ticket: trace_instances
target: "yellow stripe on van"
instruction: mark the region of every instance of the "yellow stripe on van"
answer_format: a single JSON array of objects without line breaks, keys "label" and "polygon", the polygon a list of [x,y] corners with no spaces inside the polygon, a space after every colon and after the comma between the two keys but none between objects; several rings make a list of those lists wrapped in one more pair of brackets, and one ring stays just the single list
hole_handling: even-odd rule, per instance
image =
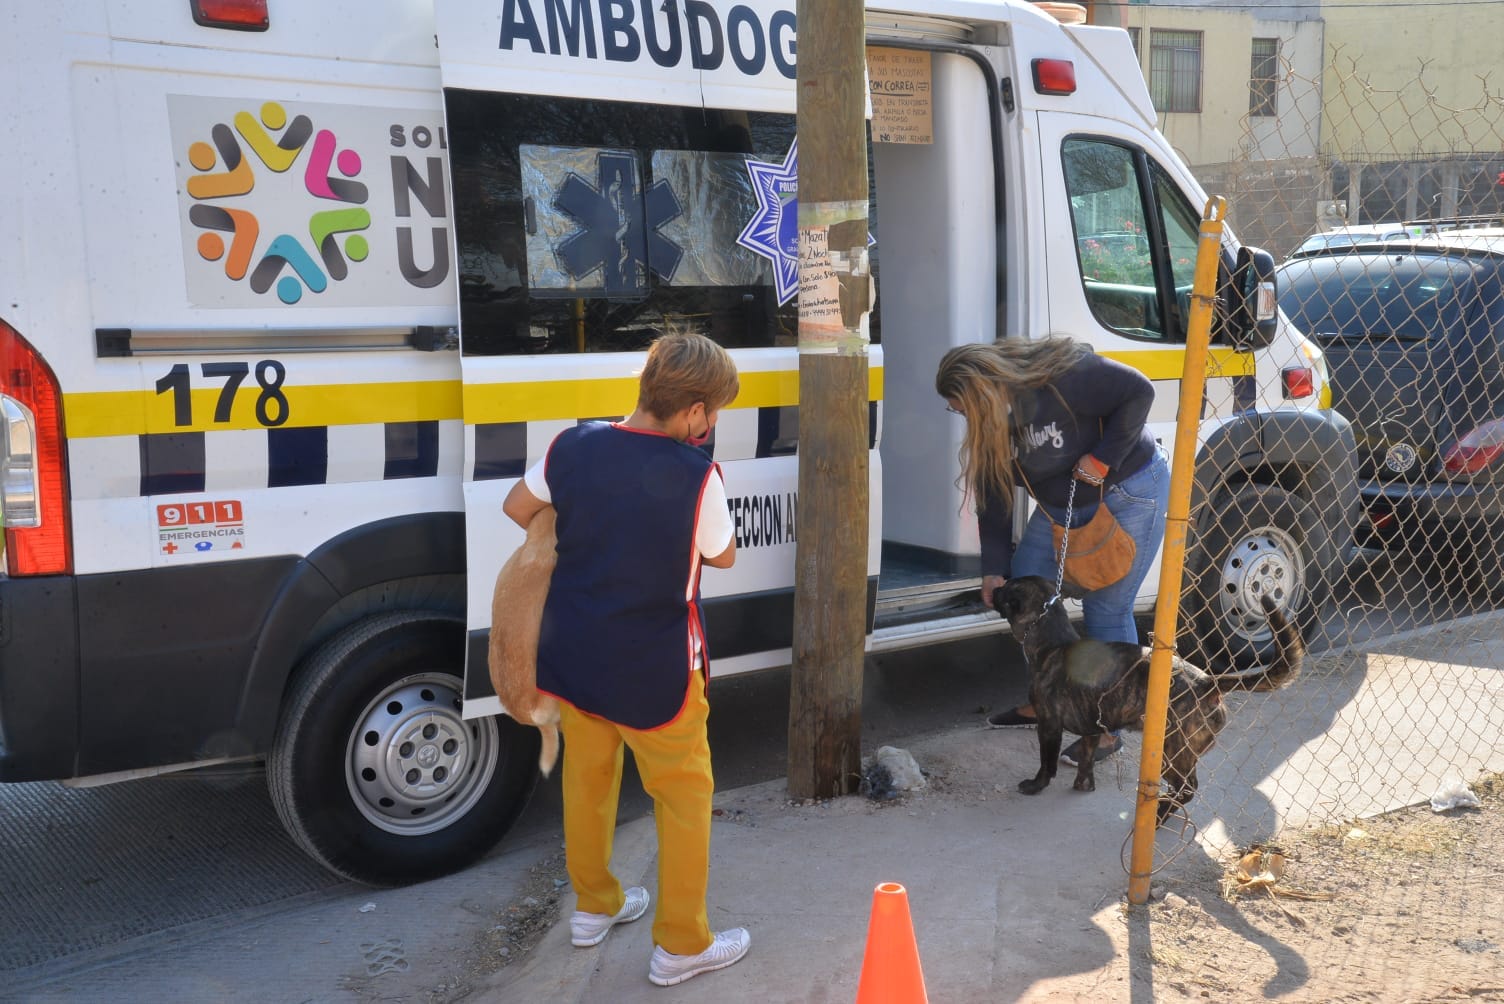
[{"label": "yellow stripe on van", "polygon": [[[269,427],[258,418],[257,403],[264,391],[249,380],[238,388],[228,422],[214,421],[221,393],[218,387],[191,391],[190,424],[176,425],[173,393],[158,394],[153,390],[64,394],[65,433],[71,438],[257,429]],[[395,422],[458,420],[461,416],[460,382],[450,380],[331,385],[285,386],[280,389],[286,400],[286,421],[276,427],[286,428]],[[266,400],[263,411],[274,422],[284,414],[278,401]]]},{"label": "yellow stripe on van", "polygon": [[[288,428],[465,419],[466,424],[477,424],[627,415],[634,409],[637,392],[636,377],[463,385],[459,380],[294,386],[283,386],[288,418],[277,427]],[[64,394],[65,429],[70,438],[258,429],[267,427],[257,416],[257,402],[264,392],[259,386],[241,386],[235,395],[229,422],[214,421],[221,394],[219,387],[191,391],[190,424],[176,425],[173,394],[147,390]],[[795,406],[798,402],[798,370],[744,372],[740,376],[741,390],[732,408]],[[883,369],[869,368],[869,401],[883,399]],[[273,422],[283,415],[278,401],[265,401],[264,412]]]},{"label": "yellow stripe on van", "polygon": [[463,413],[467,425],[564,419],[625,416],[635,408],[639,380],[633,377],[598,379],[466,384],[463,390]]},{"label": "yellow stripe on van", "polygon": [[[1179,380],[1183,375],[1185,355],[1185,348],[1177,346],[1158,349],[1123,351],[1107,351],[1099,354],[1133,367],[1152,380]],[[1256,361],[1253,353],[1239,352],[1230,348],[1212,348],[1207,355],[1207,378],[1246,376],[1255,375]]]},{"label": "yellow stripe on van", "polygon": [[[466,425],[628,415],[635,407],[638,388],[637,378],[602,378],[591,380],[569,380],[511,383],[471,384],[464,388],[464,414]],[[735,409],[797,406],[799,399],[799,372],[794,370],[744,371],[739,374],[740,389],[737,397],[729,407]],[[883,367],[869,367],[868,392],[870,401],[882,400],[883,386]]]}]

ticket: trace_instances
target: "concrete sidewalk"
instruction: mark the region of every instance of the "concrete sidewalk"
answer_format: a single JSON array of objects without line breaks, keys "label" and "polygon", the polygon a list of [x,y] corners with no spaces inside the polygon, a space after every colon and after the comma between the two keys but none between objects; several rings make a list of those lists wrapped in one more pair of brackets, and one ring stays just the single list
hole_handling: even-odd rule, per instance
[{"label": "concrete sidewalk", "polygon": [[[560,920],[522,965],[501,972],[484,995],[488,1000],[565,1002],[672,1002],[713,998],[719,1002],[850,1001],[856,996],[874,887],[882,881],[905,885],[930,1000],[941,1001],[1047,1000],[1052,979],[1101,972],[1108,1000],[1127,997],[1112,990],[1114,961],[1119,952],[1110,929],[1122,927],[1118,905],[1127,885],[1117,854],[1128,829],[1136,756],[1120,756],[1098,768],[1099,791],[1088,796],[1071,791],[1068,777],[1033,799],[1016,792],[1015,784],[1038,759],[1033,730],[980,730],[971,725],[915,744],[910,750],[929,775],[929,790],[882,804],[854,797],[807,805],[790,805],[782,780],[720,794],[712,840],[710,918],[713,929],[745,925],[752,934],[752,950],[741,963],[673,988],[658,988],[647,981],[652,915],[615,929],[598,949],[572,948],[566,922],[574,900],[566,896]],[[623,883],[656,887],[655,838],[651,816],[619,829],[614,866]]]}]

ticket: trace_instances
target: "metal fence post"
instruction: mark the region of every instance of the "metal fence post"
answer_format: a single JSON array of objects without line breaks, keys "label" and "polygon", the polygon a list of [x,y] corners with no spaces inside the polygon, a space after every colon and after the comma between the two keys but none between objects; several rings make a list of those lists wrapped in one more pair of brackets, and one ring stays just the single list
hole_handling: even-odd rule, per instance
[{"label": "metal fence post", "polygon": [[1131,905],[1147,903],[1152,871],[1172,660],[1174,656],[1188,520],[1206,372],[1206,366],[1226,207],[1225,198],[1210,196],[1203,211],[1192,290],[1171,473],[1170,492],[1158,590],[1130,866],[1128,897]]}]

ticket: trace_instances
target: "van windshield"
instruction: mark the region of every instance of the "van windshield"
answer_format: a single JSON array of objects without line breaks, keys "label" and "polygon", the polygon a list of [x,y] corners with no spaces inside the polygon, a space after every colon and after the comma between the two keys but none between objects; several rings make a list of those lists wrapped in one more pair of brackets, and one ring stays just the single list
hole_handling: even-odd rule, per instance
[{"label": "van windshield", "polygon": [[1291,261],[1280,270],[1279,305],[1293,324],[1302,330],[1324,340],[1385,339],[1420,341],[1440,336],[1459,322],[1464,292],[1473,286],[1473,266],[1464,260],[1435,256],[1349,254]]}]

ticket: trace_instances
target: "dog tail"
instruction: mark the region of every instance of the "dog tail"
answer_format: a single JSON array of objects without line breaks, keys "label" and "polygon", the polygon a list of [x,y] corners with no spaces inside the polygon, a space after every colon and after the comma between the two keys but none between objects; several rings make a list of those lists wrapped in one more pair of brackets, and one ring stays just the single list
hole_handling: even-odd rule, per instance
[{"label": "dog tail", "polygon": [[1292,624],[1271,598],[1266,595],[1261,598],[1262,605],[1275,636],[1276,644],[1276,658],[1272,664],[1261,668],[1258,672],[1241,674],[1220,674],[1215,677],[1219,692],[1224,693],[1236,691],[1267,692],[1283,688],[1295,680],[1301,671],[1306,653],[1304,641],[1297,626]]}]

